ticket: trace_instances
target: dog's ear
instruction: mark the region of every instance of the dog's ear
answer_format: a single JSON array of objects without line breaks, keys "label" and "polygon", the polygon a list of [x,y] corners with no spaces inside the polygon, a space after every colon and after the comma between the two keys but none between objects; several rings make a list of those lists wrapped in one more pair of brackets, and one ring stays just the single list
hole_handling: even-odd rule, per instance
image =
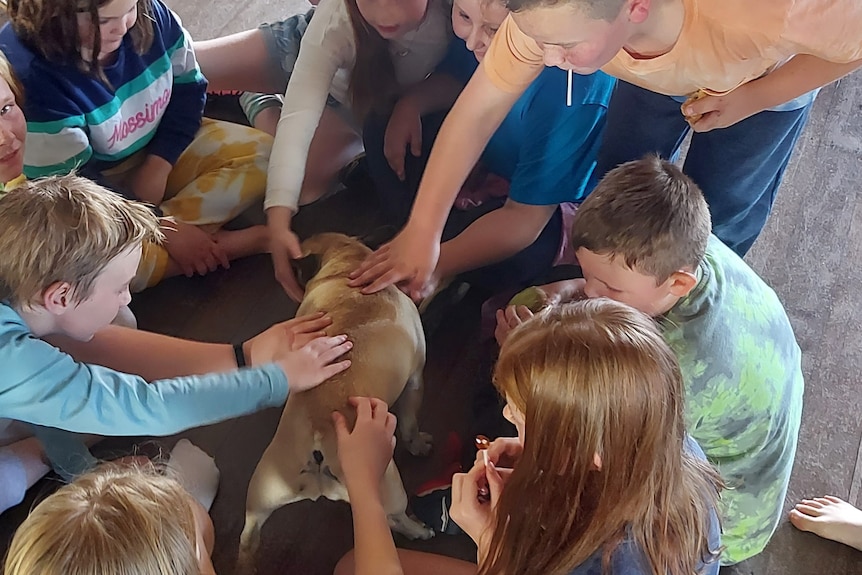
[{"label": "dog's ear", "polygon": [[307,284],[318,272],[321,266],[321,259],[319,254],[312,253],[297,259],[291,260],[291,265],[299,285],[304,288]]},{"label": "dog's ear", "polygon": [[376,250],[385,243],[389,241],[396,235],[399,229],[392,225],[383,225],[372,230],[368,233],[358,238],[359,241],[373,250]]}]

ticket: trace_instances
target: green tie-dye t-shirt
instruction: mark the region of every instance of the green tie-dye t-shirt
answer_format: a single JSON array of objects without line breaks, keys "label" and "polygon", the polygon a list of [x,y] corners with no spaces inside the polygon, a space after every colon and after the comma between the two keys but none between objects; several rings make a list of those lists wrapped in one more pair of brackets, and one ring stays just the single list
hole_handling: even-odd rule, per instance
[{"label": "green tie-dye t-shirt", "polygon": [[686,407],[689,432],[697,441],[710,461],[717,466],[728,487],[722,494],[723,544],[727,547],[721,561],[726,564],[735,563],[757,554],[766,546],[782,515],[784,500],[794,460],[801,417],[804,382],[801,370],[801,353],[786,313],[776,294],[745,262],[713,236],[709,241],[705,259],[698,270],[699,282],[689,295],[681,300],[660,320],[665,338],[678,356],[686,386]]}]

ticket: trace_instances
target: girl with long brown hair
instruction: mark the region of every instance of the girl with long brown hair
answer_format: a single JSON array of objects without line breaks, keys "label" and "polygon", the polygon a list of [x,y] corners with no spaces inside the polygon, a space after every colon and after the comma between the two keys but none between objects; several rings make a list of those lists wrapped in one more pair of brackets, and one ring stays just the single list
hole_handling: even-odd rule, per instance
[{"label": "girl with long brown hair", "polygon": [[[685,433],[682,380],[676,359],[649,318],[630,307],[603,298],[552,308],[516,328],[505,342],[495,372],[495,383],[507,402],[504,413],[518,429],[518,438],[497,439],[488,451],[488,465],[480,456],[472,469],[453,478],[451,516],[478,545],[478,575],[713,575],[718,572],[719,538],[715,508],[720,479]],[[445,572],[449,575],[476,575],[476,565],[422,553],[399,551],[403,573],[418,575]],[[335,573],[350,573],[352,559],[344,560]],[[479,490],[488,487],[490,501],[479,499]]]}]

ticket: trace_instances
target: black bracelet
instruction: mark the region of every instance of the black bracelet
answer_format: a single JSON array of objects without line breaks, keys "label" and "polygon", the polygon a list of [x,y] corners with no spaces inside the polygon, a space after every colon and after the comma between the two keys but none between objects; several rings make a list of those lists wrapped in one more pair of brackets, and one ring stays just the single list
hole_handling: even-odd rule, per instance
[{"label": "black bracelet", "polygon": [[233,344],[233,349],[235,354],[237,367],[239,369],[247,366],[245,355],[243,348],[243,343]]}]

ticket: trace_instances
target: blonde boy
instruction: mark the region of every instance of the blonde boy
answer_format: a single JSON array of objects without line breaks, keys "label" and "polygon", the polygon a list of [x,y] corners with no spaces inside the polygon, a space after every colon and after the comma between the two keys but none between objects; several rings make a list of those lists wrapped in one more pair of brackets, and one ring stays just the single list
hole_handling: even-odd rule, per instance
[{"label": "blonde boy", "polygon": [[[108,325],[130,299],[129,287],[139,263],[142,241],[159,241],[158,221],[144,205],[129,201],[79,176],[64,176],[23,183],[0,200],[0,344],[0,417],[52,428],[103,435],[165,435],[283,404],[289,392],[311,388],[350,364],[334,361],[351,347],[345,336],[321,337],[330,320],[321,316],[293,320],[277,325],[235,349],[229,345],[199,343]],[[41,339],[50,336],[61,338],[77,354],[75,358]],[[42,437],[49,455],[58,436]],[[247,359],[254,367],[237,370]]]},{"label": "blonde boy", "polygon": [[[609,172],[580,207],[573,224],[572,240],[585,279],[541,287],[552,302],[580,296],[609,298],[625,303],[657,318],[665,339],[679,359],[686,386],[686,416],[689,432],[698,442],[709,460],[717,466],[729,488],[722,495],[724,565],[738,562],[763,551],[779,521],[795,455],[801,416],[803,389],[801,353],[785,311],[776,295],[741,258],[710,233],[710,214],[700,190],[679,168],[654,156],[627,163]],[[497,320],[517,322],[517,310],[509,309]]]}]

